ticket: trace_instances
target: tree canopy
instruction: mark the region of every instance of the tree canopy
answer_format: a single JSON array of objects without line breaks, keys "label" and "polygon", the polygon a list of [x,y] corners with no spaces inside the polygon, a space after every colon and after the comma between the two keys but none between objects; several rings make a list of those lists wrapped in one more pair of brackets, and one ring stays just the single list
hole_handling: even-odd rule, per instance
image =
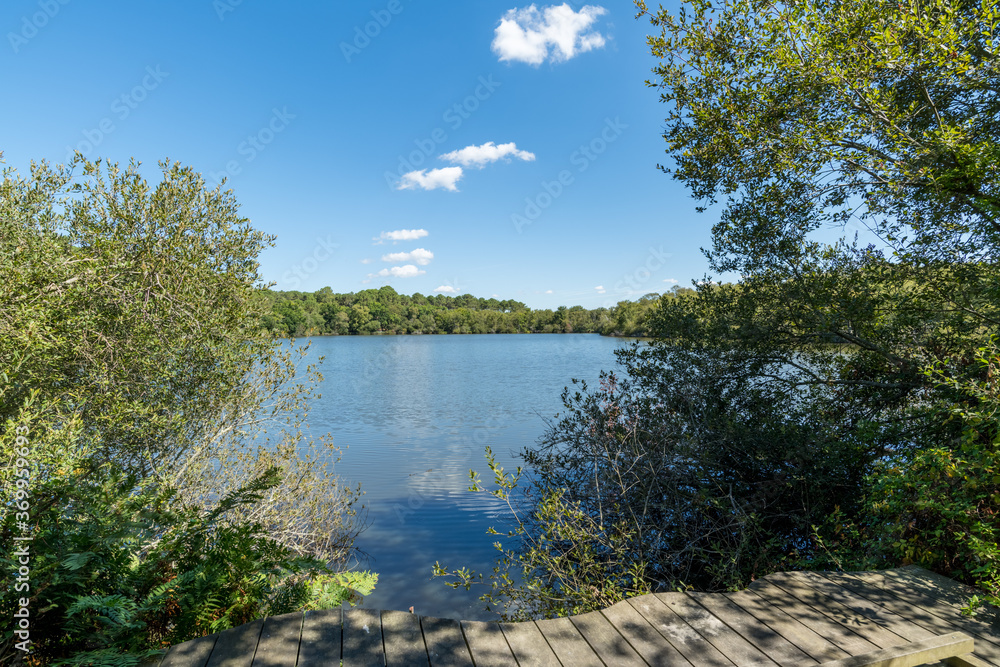
[{"label": "tree canopy", "polygon": [[[0,541],[7,547],[29,545],[25,554],[6,548],[0,558],[5,573],[19,573],[19,582],[0,593],[0,611],[6,619],[28,618],[34,664],[134,665],[170,644],[304,606],[338,604],[371,579],[337,572],[353,550],[357,492],[339,483],[328,465],[338,455],[329,438],[307,441],[300,432],[316,371],[309,369],[305,383],[296,367],[304,352],[277,340],[262,328],[269,304],[262,298],[257,256],[272,241],[240,216],[231,191],[211,190],[194,170],[164,161],[160,183],[149,185],[133,163],[126,168],[78,159],[67,168],[34,163],[28,176],[7,168],[0,183],[0,457],[1,461]],[[0,627],[0,665],[18,664],[28,645],[18,626]],[[284,423],[261,437],[262,424]]]},{"label": "tree canopy", "polygon": [[512,532],[525,546],[505,548],[489,598],[515,616],[560,614],[602,607],[633,593],[688,585],[710,590],[736,589],[769,572],[784,568],[889,566],[914,562],[980,587],[991,601],[1000,600],[1000,493],[997,445],[1000,441],[996,336],[1000,331],[1000,240],[998,3],[939,0],[792,2],[691,0],[673,12],[637,1],[637,8],[656,30],[647,40],[657,64],[649,81],[669,108],[664,132],[669,160],[660,169],[686,185],[702,211],[718,216],[706,254],[712,271],[741,275],[737,284],[713,285],[708,275],[692,299],[660,300],[650,318],[651,343],[620,353],[621,372],[606,375],[600,387],[579,387],[564,394],[565,411],[539,444],[525,451],[532,473],[523,505],[513,490],[516,477],[497,471],[498,494],[510,500],[520,521]]}]

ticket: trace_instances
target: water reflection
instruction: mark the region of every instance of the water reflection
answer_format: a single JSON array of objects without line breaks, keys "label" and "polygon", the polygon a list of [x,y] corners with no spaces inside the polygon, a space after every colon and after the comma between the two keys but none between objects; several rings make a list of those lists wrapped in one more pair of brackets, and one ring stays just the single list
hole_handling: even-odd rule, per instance
[{"label": "water reflection", "polygon": [[487,493],[468,493],[470,468],[479,471],[486,482],[492,479],[482,454],[486,445],[492,446],[499,464],[512,471],[520,462],[517,454],[543,434],[544,420],[561,411],[560,392],[575,377],[595,383],[601,370],[614,367],[614,350],[625,342],[593,335],[483,335],[475,336],[333,337],[312,339],[311,359],[323,354],[321,397],[312,407],[308,425],[313,436],[330,432],[344,453],[335,471],[345,482],[362,483],[370,524],[356,544],[371,556],[369,566],[381,576],[375,593],[365,600],[365,607],[407,610],[412,604],[419,614],[487,621],[476,591],[456,591],[429,577],[433,562],[489,572],[497,555],[487,528],[500,525],[508,518],[506,505]]}]

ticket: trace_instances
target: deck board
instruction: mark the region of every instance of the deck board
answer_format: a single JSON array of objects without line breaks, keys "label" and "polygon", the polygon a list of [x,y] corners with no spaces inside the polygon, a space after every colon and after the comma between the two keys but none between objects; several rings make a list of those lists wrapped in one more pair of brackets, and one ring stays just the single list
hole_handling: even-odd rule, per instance
[{"label": "deck board", "polygon": [[343,612],[342,657],[344,667],[382,667],[385,663],[381,619],[379,611],[367,609],[351,609]]},{"label": "deck board", "polygon": [[466,642],[476,666],[501,667],[517,667],[517,662],[506,640],[502,631],[497,623],[468,621],[462,621],[461,626]]},{"label": "deck board", "polygon": [[754,591],[745,590],[725,595],[727,599],[734,603],[760,621],[763,626],[768,628],[798,648],[817,662],[821,663],[847,657],[848,653],[835,645],[822,636],[787,613],[781,607],[772,605]]},{"label": "deck board", "polygon": [[465,667],[473,664],[459,621],[448,619],[421,617],[421,625],[431,667]]},{"label": "deck board", "polygon": [[648,595],[628,600],[631,605],[648,621],[693,665],[713,667],[729,667],[734,664],[728,659],[713,645],[673,612],[670,608],[654,595]]},{"label": "deck board", "polygon": [[[515,623],[478,622],[422,617],[411,613],[358,608],[295,613],[258,620],[233,629],[173,646],[149,667],[301,667],[372,665],[424,665],[428,667],[634,667],[666,665],[685,667],[775,667],[783,665],[863,664],[869,657],[888,656],[880,664],[917,664],[913,653],[922,646],[933,646],[933,659],[948,657],[951,665],[1000,667],[1000,619],[992,607],[976,618],[960,615],[971,589],[919,568],[909,567],[881,572],[842,573],[820,572],[782,572],[762,578],[743,591],[731,593],[660,593],[632,598],[602,610],[570,617]],[[971,637],[975,653],[952,657],[947,651],[967,650]],[[892,656],[911,654],[901,663]],[[960,632],[967,638],[948,642]]]},{"label": "deck board", "polygon": [[684,619],[691,627],[714,646],[734,664],[749,667],[774,667],[778,664],[734,631],[723,621],[711,614],[692,597],[684,593],[662,593],[655,596],[664,603],[679,617]]},{"label": "deck board", "polygon": [[251,667],[256,651],[264,621],[262,618],[249,623],[220,633],[206,667]]},{"label": "deck board", "polygon": [[761,624],[755,617],[724,596],[705,593],[694,593],[688,592],[688,596],[694,599],[713,616],[721,621],[764,654],[780,665],[814,665],[818,662],[766,625]]},{"label": "deck board", "polygon": [[787,573],[789,578],[799,581],[803,584],[869,619],[876,624],[909,642],[915,642],[932,638],[936,634],[910,622],[885,606],[877,604],[849,589],[835,583],[819,573],[794,572]]},{"label": "deck board", "polygon": [[255,656],[252,663],[252,667],[281,667],[287,664],[296,664],[298,657],[298,651],[300,644],[303,613],[299,612],[278,616],[268,617],[264,622]]},{"label": "deck board", "polygon": [[882,572],[866,573],[826,573],[827,577],[836,582],[842,582],[856,592],[895,611],[912,623],[937,634],[944,634],[957,630],[970,634],[976,641],[976,649],[973,654],[1000,666],[1000,627],[978,618],[964,617],[957,611],[934,604],[936,599],[921,590],[896,581]]},{"label": "deck board", "polygon": [[213,634],[176,645],[170,648],[159,663],[159,667],[203,667],[209,659],[218,638],[218,634]]},{"label": "deck board", "polygon": [[297,667],[326,667],[334,661],[338,664],[341,656],[342,638],[342,613],[341,609],[318,611],[308,611],[304,612],[298,663]]},{"label": "deck board", "polygon": [[691,665],[673,645],[664,640],[663,636],[630,604],[626,601],[622,601],[606,609],[601,612],[618,630],[629,642],[647,664],[652,665],[668,664],[673,665]]},{"label": "deck board", "polygon": [[569,618],[557,618],[537,621],[536,624],[562,665],[576,667],[603,667],[604,663],[597,655],[583,636]]},{"label": "deck board", "polygon": [[780,606],[791,616],[850,655],[859,655],[873,652],[879,648],[855,632],[850,628],[840,624],[835,619],[791,596],[784,590],[765,578],[751,584],[751,589],[773,605]]},{"label": "deck board", "polygon": [[[381,617],[386,665],[390,667],[400,666],[427,667],[429,663],[420,624],[419,616],[414,614],[400,611],[382,611]],[[391,639],[385,642],[386,637]]]},{"label": "deck board", "polygon": [[804,603],[814,608],[873,644],[879,649],[891,648],[907,642],[906,639],[892,632],[881,624],[876,616],[852,608],[790,576],[784,576],[790,573],[780,573],[781,576],[769,577],[768,581],[780,587]]},{"label": "deck board", "polygon": [[605,664],[621,665],[623,667],[645,667],[645,662],[639,655],[624,636],[598,610],[569,618],[570,620],[587,641],[591,648]]},{"label": "deck board", "polygon": [[558,660],[548,643],[534,622],[524,622],[520,623],[500,623],[499,625],[520,667],[541,667],[549,665],[559,665]]}]

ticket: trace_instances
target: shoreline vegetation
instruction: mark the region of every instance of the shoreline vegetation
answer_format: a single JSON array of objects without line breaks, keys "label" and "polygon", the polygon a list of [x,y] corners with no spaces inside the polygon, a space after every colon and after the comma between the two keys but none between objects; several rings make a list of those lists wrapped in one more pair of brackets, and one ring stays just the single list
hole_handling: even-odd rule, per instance
[{"label": "shoreline vegetation", "polygon": [[314,366],[300,367],[304,349],[285,346],[264,330],[258,255],[274,241],[240,217],[233,192],[207,188],[201,174],[175,163],[161,162],[162,180],[148,185],[134,162],[126,168],[77,156],[69,166],[34,163],[28,176],[6,168],[0,186],[0,459],[12,463],[0,469],[0,544],[19,545],[0,554],[0,567],[19,578],[0,592],[0,616],[18,621],[0,628],[0,667],[26,663],[113,667],[138,666],[165,647],[271,615],[355,604],[377,584],[377,574],[356,569],[354,538],[365,526],[360,489],[341,482],[330,465],[340,456],[329,435],[312,437],[302,431],[319,377]]},{"label": "shoreline vegetation", "polygon": [[414,294],[409,296],[397,293],[390,285],[353,293],[334,293],[329,286],[314,292],[261,290],[270,307],[264,319],[264,329],[280,337],[302,337],[332,335],[494,334],[499,333],[596,333],[607,336],[630,337],[647,337],[650,333],[650,317],[661,298],[667,302],[692,296],[696,293],[694,289],[677,286],[662,294],[649,293],[634,301],[624,300],[609,308],[586,309],[581,306],[561,307],[554,309],[531,309],[519,301],[477,297],[467,294],[455,296]]}]

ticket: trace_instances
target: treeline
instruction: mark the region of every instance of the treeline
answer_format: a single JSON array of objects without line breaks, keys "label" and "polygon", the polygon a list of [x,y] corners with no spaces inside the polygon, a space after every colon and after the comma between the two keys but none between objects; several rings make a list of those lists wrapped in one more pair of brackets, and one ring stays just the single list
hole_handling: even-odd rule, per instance
[{"label": "treeline", "polygon": [[[334,293],[329,286],[315,292],[263,290],[271,305],[265,324],[266,330],[281,336],[402,334],[568,333],[599,333],[604,335],[647,336],[649,317],[662,295],[649,293],[636,301],[622,301],[610,308],[586,309],[580,306],[535,310],[518,301],[476,297],[470,294],[425,296],[419,293],[409,296],[397,293],[390,285],[353,293]],[[668,299],[695,293],[689,288],[675,287],[665,295]]]}]

